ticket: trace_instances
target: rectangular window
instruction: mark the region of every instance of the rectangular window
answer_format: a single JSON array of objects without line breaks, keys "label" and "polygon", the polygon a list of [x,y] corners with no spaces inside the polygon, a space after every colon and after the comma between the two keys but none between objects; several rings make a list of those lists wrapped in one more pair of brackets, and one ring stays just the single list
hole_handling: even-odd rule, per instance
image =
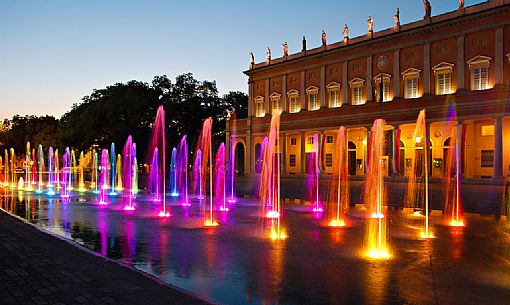
[{"label": "rectangular window", "polygon": [[417,98],[418,96],[418,89],[417,85],[418,81],[418,78],[414,77],[410,77],[406,79],[405,84],[406,88],[405,89],[405,98]]},{"label": "rectangular window", "polygon": [[495,132],[494,134],[495,129],[493,128],[496,126],[492,125],[484,125],[482,126],[481,127],[481,135],[484,136],[494,136]]},{"label": "rectangular window", "polygon": [[291,167],[295,167],[296,165],[296,155],[292,154],[290,155],[289,156],[289,166]]},{"label": "rectangular window", "polygon": [[451,73],[449,72],[439,72],[437,75],[437,93],[438,95],[449,94],[451,93]]},{"label": "rectangular window", "polygon": [[296,145],[297,141],[298,140],[294,137],[290,139],[291,141],[290,140],[290,145],[294,145],[292,146]]},{"label": "rectangular window", "polygon": [[[385,102],[389,101],[389,81],[384,81],[383,79],[383,102]],[[376,84],[377,88],[377,102],[381,101],[380,100],[380,82],[379,82]]]},{"label": "rectangular window", "polygon": [[273,99],[273,105],[272,109],[273,111],[276,110],[280,110],[280,103],[279,99]]},{"label": "rectangular window", "polygon": [[330,144],[333,143],[333,136],[329,135],[327,136],[326,137],[326,143]]},{"label": "rectangular window", "polygon": [[494,150],[482,150],[481,153],[481,167],[487,168],[488,167],[493,167],[494,159]]},{"label": "rectangular window", "polygon": [[319,109],[318,100],[318,94],[316,93],[312,93],[310,94],[309,95],[309,110],[312,111],[317,110]]},{"label": "rectangular window", "polygon": [[472,69],[473,90],[483,90],[487,89],[487,79],[488,71],[487,67],[477,67]]},{"label": "rectangular window", "polygon": [[312,136],[310,137],[308,137],[307,140],[307,144],[311,144],[310,145],[314,144],[314,137]]},{"label": "rectangular window", "polygon": [[333,158],[331,153],[327,153],[326,155],[325,153],[325,166],[328,167],[332,167],[332,160]]},{"label": "rectangular window", "polygon": [[264,110],[264,106],[263,102],[257,102],[256,105],[256,117],[261,117],[265,116]]},{"label": "rectangular window", "polygon": [[354,87],[352,88],[353,92],[352,103],[354,105],[361,105],[363,104],[363,100],[362,87]]},{"label": "rectangular window", "polygon": [[340,106],[339,101],[339,90],[332,90],[330,91],[329,100],[329,107],[331,108],[335,108]]},{"label": "rectangular window", "polygon": [[290,108],[289,106],[290,111],[288,112],[293,113],[299,112],[298,111],[299,109],[298,104],[298,100],[296,96],[292,96],[291,98],[290,96]]}]

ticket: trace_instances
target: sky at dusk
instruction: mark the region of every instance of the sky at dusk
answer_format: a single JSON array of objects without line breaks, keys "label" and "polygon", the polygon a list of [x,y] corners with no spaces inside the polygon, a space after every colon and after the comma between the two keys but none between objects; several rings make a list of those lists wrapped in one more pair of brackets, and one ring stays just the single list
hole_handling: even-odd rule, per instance
[{"label": "sky at dusk", "polygon": [[[266,48],[271,46],[273,58],[282,57],[282,42],[288,41],[290,54],[300,52],[302,35],[306,35],[308,48],[319,47],[322,29],[327,33],[328,44],[341,40],[344,23],[349,24],[350,38],[366,34],[368,15],[374,17],[374,31],[392,27],[394,10],[399,7],[402,24],[422,19],[424,13],[421,0],[296,1],[286,0],[273,1],[263,0],[256,1],[194,0],[181,1],[161,0],[134,1],[130,0],[54,0],[48,1],[32,0],[0,0],[0,118],[11,118],[14,114],[52,115],[59,117],[92,91],[119,82],[126,82],[133,79],[148,82],[156,75],[166,75],[171,79],[180,74],[190,72],[199,80],[216,80],[220,94],[238,90],[247,93],[247,77],[241,72],[248,68],[250,50],[254,53],[256,62],[264,61]],[[430,0],[433,16],[455,10],[459,4],[456,0]],[[466,6],[486,1],[466,0]]]}]

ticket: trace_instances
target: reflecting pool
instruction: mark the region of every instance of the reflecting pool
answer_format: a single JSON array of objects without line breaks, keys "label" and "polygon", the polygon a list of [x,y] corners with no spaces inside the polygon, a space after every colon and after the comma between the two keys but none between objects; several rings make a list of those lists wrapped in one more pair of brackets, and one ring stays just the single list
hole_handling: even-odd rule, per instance
[{"label": "reflecting pool", "polygon": [[265,227],[256,200],[241,199],[228,213],[217,213],[218,227],[204,228],[202,210],[197,200],[192,201],[191,207],[183,207],[177,199],[167,198],[172,216],[167,218],[155,217],[161,206],[143,195],[135,199],[136,211],[125,211],[122,197],[109,197],[109,205],[97,205],[97,195],[73,194],[69,200],[5,189],[1,189],[0,207],[56,234],[72,239],[81,245],[98,253],[152,274],[171,284],[226,304],[508,304],[510,300],[510,228],[504,221],[485,216],[466,215],[467,227],[451,227],[443,225],[443,215],[433,214],[430,221],[436,238],[423,240],[418,236],[423,220],[419,215],[404,215],[402,211],[390,211],[387,221],[391,223],[389,237],[393,257],[388,260],[368,260],[362,255],[364,230],[363,213],[351,207],[346,227],[328,227],[323,215],[310,213],[309,208],[301,205],[285,205],[283,223],[289,238],[282,240],[271,240],[263,229]]}]

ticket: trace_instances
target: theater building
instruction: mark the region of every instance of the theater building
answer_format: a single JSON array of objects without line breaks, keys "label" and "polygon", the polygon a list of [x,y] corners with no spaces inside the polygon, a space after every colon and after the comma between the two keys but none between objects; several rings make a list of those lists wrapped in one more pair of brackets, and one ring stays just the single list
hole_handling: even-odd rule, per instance
[{"label": "theater building", "polygon": [[[247,119],[232,120],[227,123],[226,138],[235,137],[237,170],[246,175],[256,175],[261,159],[261,143],[267,135],[273,109],[281,112],[280,151],[282,158],[282,175],[301,175],[306,173],[308,155],[314,150],[314,134],[318,134],[321,149],[322,174],[331,173],[336,137],[340,126],[347,127],[349,172],[350,176],[363,176],[366,169],[367,144],[370,129],[375,119],[386,119],[387,148],[384,162],[388,176],[408,176],[412,162],[405,150],[416,148],[416,142],[429,141],[430,176],[439,177],[444,174],[446,157],[458,134],[464,179],[487,179],[500,180],[506,175],[510,162],[510,0],[486,2],[447,13],[377,32],[370,32],[360,37],[351,38],[259,63],[252,63],[247,71],[249,90],[249,114]],[[413,135],[416,120],[421,109],[426,109],[428,139],[416,139]]]}]

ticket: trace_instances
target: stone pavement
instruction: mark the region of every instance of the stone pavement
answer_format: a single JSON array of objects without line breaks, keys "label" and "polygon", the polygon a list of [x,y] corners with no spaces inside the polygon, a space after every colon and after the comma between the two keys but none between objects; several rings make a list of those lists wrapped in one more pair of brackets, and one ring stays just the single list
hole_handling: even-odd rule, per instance
[{"label": "stone pavement", "polygon": [[0,304],[53,304],[147,304],[151,305],[164,304],[212,304],[207,302],[142,273],[96,255],[78,247],[70,241],[66,241],[46,233],[0,210]]}]

